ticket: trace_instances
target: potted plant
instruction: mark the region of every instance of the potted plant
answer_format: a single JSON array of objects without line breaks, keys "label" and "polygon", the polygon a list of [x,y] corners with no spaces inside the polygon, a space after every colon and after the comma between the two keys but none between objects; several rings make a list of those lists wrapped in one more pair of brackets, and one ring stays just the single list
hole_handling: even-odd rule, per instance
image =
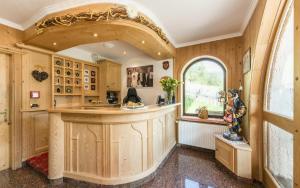
[{"label": "potted plant", "polygon": [[167,102],[168,104],[172,104],[172,100],[174,93],[175,89],[179,86],[180,82],[177,80],[170,77],[163,77],[160,81],[161,87],[162,85],[163,91],[165,91],[167,94]]}]

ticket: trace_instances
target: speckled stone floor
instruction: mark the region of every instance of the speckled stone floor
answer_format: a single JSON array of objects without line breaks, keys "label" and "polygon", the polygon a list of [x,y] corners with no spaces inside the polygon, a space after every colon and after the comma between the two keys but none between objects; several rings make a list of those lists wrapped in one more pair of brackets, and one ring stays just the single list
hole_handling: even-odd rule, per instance
[{"label": "speckled stone floor", "polygon": [[[254,185],[254,184],[237,180],[236,178],[215,161],[213,153],[198,151],[185,148],[177,147],[163,166],[159,168],[154,179],[153,179],[139,187],[146,188],[252,188],[261,187],[258,185]],[[82,182],[67,181],[60,185],[54,186],[49,185],[48,181],[44,176],[37,173],[27,166],[23,168],[15,171],[7,170],[0,172],[0,188],[89,188],[100,187],[102,186],[93,185]]]}]

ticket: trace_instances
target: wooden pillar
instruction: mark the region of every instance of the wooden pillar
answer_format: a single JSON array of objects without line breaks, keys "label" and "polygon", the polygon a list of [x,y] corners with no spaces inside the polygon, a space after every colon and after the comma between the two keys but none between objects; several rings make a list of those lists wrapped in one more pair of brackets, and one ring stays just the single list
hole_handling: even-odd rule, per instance
[{"label": "wooden pillar", "polygon": [[295,12],[294,19],[295,17],[295,27],[294,34],[295,38],[294,43],[295,44],[294,49],[295,47],[294,56],[294,62],[295,60],[294,67],[295,80],[294,85],[295,89],[294,98],[294,118],[296,129],[296,130],[294,134],[294,187],[296,188],[300,187],[300,146],[299,148],[300,140],[300,2],[299,0],[295,0],[294,2]]},{"label": "wooden pillar", "polygon": [[60,182],[62,181],[64,169],[64,123],[61,119],[61,114],[59,113],[49,113],[49,157],[48,162],[49,166],[48,177],[49,180],[54,180],[51,182],[56,182],[57,180]]}]

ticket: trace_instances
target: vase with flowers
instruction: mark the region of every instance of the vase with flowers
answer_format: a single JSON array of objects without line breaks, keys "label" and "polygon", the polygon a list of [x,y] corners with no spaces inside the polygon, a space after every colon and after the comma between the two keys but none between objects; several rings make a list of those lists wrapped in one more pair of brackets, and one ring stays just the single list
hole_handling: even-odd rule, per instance
[{"label": "vase with flowers", "polygon": [[173,103],[172,98],[173,98],[175,89],[179,86],[180,82],[177,80],[170,77],[163,77],[160,81],[160,83],[162,87],[163,91],[165,91],[167,94],[167,102],[165,103],[170,104],[172,104]]}]

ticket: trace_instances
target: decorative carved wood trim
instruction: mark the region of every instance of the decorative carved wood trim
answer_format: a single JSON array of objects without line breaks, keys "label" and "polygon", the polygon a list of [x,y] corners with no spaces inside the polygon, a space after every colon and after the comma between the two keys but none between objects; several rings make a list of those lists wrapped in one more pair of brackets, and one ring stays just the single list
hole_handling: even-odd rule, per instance
[{"label": "decorative carved wood trim", "polygon": [[91,12],[93,11],[86,12],[82,12],[75,14],[68,14],[60,16],[56,16],[49,18],[47,18],[38,22],[35,24],[36,30],[38,35],[44,32],[44,30],[51,27],[60,25],[65,26],[70,26],[79,22],[101,22],[99,21],[106,22],[112,20],[128,20],[133,21],[146,26],[152,30],[157,33],[158,36],[168,44],[169,44],[169,41],[166,36],[162,29],[157,26],[151,21],[145,17],[141,15],[137,15],[135,18],[131,18],[128,14],[128,12],[126,8],[121,6],[117,7],[114,7],[107,10],[103,12]]}]

